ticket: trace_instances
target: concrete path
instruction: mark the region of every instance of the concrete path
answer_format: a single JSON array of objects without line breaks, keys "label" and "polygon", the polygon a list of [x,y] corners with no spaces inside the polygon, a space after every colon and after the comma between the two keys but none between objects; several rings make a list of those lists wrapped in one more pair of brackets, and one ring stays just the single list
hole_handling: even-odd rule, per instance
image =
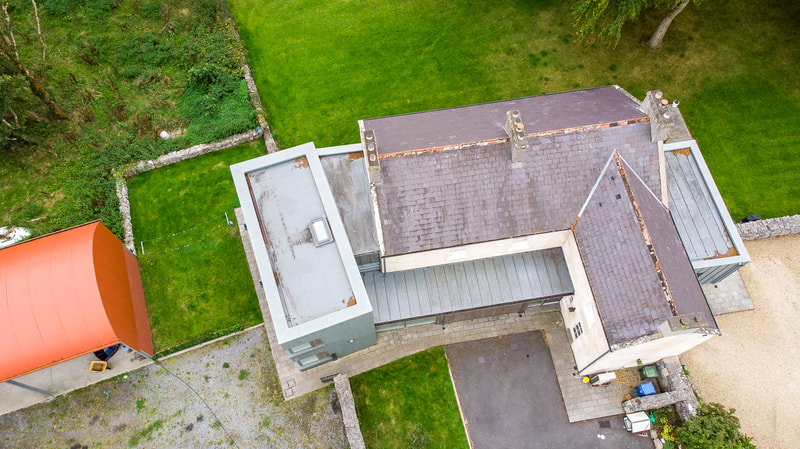
[{"label": "concrete path", "polygon": [[[92,372],[88,369],[91,362],[98,360],[92,353],[26,375],[13,380],[49,392],[56,396],[64,394],[141,368],[154,362],[133,351],[129,352],[121,349],[108,362],[109,369],[101,373]],[[0,416],[39,403],[52,400],[51,396],[28,390],[6,382],[0,384]]]},{"label": "concrete path", "polygon": [[626,432],[619,417],[598,421],[588,421],[571,425],[565,414],[550,352],[541,330],[500,337],[448,345],[446,351],[456,391],[473,449],[504,448],[510,449],[565,448],[653,448],[653,441]]}]

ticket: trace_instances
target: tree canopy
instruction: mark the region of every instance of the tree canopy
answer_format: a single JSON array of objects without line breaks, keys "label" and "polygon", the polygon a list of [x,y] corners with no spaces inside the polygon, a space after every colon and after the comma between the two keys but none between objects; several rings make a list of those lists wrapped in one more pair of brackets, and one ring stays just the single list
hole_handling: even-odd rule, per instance
[{"label": "tree canopy", "polygon": [[669,26],[674,18],[687,6],[690,1],[699,4],[702,0],[577,0],[573,7],[573,17],[579,40],[583,41],[593,36],[610,41],[615,45],[619,42],[624,24],[629,21],[634,21],[645,11],[667,10],[667,14],[662,20],[658,28],[648,42],[648,46],[652,49],[658,49]]}]

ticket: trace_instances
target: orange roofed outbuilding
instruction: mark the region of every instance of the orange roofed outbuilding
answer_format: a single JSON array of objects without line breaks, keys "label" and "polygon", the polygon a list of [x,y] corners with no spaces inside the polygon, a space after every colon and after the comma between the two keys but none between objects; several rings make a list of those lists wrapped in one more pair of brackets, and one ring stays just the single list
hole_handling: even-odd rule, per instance
[{"label": "orange roofed outbuilding", "polygon": [[137,260],[107,228],[97,221],[31,240],[0,250],[0,383],[119,343],[153,356],[153,344]]}]

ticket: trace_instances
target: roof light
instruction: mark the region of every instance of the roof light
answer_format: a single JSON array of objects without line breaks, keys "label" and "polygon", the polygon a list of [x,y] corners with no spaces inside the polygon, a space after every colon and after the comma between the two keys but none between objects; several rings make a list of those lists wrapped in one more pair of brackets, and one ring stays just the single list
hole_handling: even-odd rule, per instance
[{"label": "roof light", "polygon": [[310,221],[309,227],[315,246],[319,247],[333,242],[333,237],[325,217],[321,217]]}]

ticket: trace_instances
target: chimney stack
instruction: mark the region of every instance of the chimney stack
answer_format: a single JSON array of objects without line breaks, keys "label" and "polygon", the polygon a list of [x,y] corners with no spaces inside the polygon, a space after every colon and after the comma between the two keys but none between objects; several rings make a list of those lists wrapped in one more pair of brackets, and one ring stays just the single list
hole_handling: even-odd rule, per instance
[{"label": "chimney stack", "polygon": [[528,140],[524,128],[524,124],[521,119],[520,112],[517,110],[507,111],[507,117],[504,128],[510,139],[512,162],[512,168],[522,167],[525,154],[528,147]]},{"label": "chimney stack", "polygon": [[[663,93],[657,90],[647,92],[645,99],[641,105],[641,110],[650,116],[651,138],[651,142],[663,141],[667,141],[670,137],[676,137],[684,134],[679,132],[677,124],[674,116],[678,114],[676,106],[669,106],[669,101],[663,97]],[[675,136],[670,135],[675,133]]]},{"label": "chimney stack", "polygon": [[370,184],[381,184],[381,179],[379,159],[374,131],[372,130],[365,130],[362,135],[362,141],[365,158],[367,162],[367,167],[368,177]]}]

